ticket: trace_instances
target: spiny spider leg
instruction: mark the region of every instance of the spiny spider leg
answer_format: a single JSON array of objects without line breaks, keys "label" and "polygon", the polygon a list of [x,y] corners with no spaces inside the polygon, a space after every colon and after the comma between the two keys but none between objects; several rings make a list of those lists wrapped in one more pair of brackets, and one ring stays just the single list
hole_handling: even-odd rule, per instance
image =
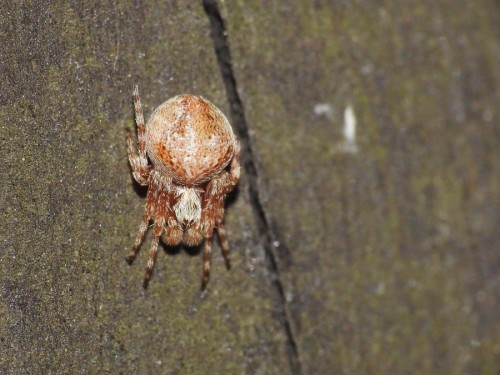
[{"label": "spiny spider leg", "polygon": [[222,220],[217,220],[216,224],[217,226],[217,230],[221,246],[221,251],[225,261],[226,269],[230,270],[231,266],[230,257],[230,252],[226,234],[225,229],[222,223]]},{"label": "spiny spider leg", "polygon": [[142,107],[137,84],[134,88],[133,97],[134,105],[136,120],[138,131],[138,145],[139,157],[147,162],[147,159],[145,147],[145,125]]},{"label": "spiny spider leg", "polygon": [[213,228],[209,230],[209,233],[205,237],[204,247],[203,254],[203,270],[201,286],[201,290],[204,291],[208,283],[210,277],[211,259],[211,246],[212,240]]},{"label": "spiny spider leg", "polygon": [[155,199],[153,189],[149,189],[147,195],[147,200],[146,207],[144,212],[142,221],[140,225],[139,230],[129,256],[127,258],[127,263],[132,264],[135,259],[146,232],[148,228],[149,223],[154,213],[155,203]]},{"label": "spiny spider leg", "polygon": [[[151,189],[157,192],[158,198],[155,203],[156,211],[155,209],[154,216],[153,237],[149,257],[146,268],[145,275],[143,283],[143,287],[146,289],[147,288],[152,275],[158,251],[159,241],[162,234],[164,230],[166,210],[167,206],[167,197],[165,191],[159,191],[155,189]],[[150,190],[153,186],[157,188],[153,183],[150,188]]]},{"label": "spiny spider leg", "polygon": [[223,193],[227,193],[231,191],[237,183],[239,179],[240,175],[240,153],[241,145],[239,139],[234,143],[236,143],[235,152],[230,164],[229,169],[229,179]]},{"label": "spiny spider leg", "polygon": [[127,130],[128,156],[134,178],[141,186],[147,186],[148,184],[150,168],[148,164],[145,147],[145,128],[142,107],[137,86],[135,86],[133,96],[136,120],[138,131],[138,138],[137,142],[138,150],[138,155],[136,151],[133,138],[131,132]]},{"label": "spiny spider leg", "polygon": [[166,221],[166,225],[165,230],[162,235],[162,241],[169,246],[176,246],[180,244],[182,240],[183,232],[181,227],[175,219],[175,216],[169,216]]}]

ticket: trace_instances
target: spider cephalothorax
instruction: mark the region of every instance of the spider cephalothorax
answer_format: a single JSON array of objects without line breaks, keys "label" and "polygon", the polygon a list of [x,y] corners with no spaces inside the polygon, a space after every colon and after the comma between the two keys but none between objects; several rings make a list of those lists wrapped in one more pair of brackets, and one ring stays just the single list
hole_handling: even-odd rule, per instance
[{"label": "spider cephalothorax", "polygon": [[[189,246],[196,246],[204,240],[204,262],[201,288],[205,290],[210,274],[211,245],[214,227],[217,229],[226,266],[230,269],[229,249],[223,223],[225,195],[233,189],[239,179],[240,171],[239,157],[240,147],[226,118],[221,111],[208,101],[200,97],[191,95],[181,95],[173,97],[159,106],[145,125],[138,89],[136,85],[133,95],[138,133],[138,155],[131,134],[128,134],[128,155],[134,178],[140,185],[149,186],[145,211],[136,239],[128,259],[129,264],[134,261],[149,224],[153,220],[153,239],[143,285],[147,287],[153,271],[160,238],[168,245],[173,246],[183,243]],[[153,164],[148,164],[147,155]]]}]

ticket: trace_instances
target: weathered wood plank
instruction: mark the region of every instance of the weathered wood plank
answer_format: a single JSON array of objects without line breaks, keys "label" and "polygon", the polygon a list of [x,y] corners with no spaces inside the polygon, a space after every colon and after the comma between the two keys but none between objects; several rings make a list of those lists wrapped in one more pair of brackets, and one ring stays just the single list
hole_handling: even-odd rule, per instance
[{"label": "weathered wood plank", "polygon": [[[107,4],[87,2],[3,2],[0,6],[0,54],[2,85],[0,92],[0,173],[2,177],[0,207],[4,219],[0,228],[0,373],[168,373],[305,373],[444,373],[498,373],[500,332],[498,327],[500,174],[498,111],[500,70],[498,5],[484,0],[460,9],[451,0],[430,4],[414,1],[395,6],[394,2],[298,2],[241,1],[216,3],[206,0],[203,4],[183,1]],[[226,220],[233,254],[233,271],[225,272],[221,256],[216,255],[208,295],[201,299],[198,290],[202,262],[196,251],[170,250],[161,253],[147,294],[140,289],[149,240],[132,267],[124,263],[143,211],[144,192],[132,183],[126,158],[125,129],[134,127],[130,94],[134,82],[140,85],[146,116],[167,97],[183,92],[204,95],[231,116],[244,144],[244,171],[238,192],[232,196]],[[357,120],[356,137],[347,143],[344,130],[349,107]],[[219,62],[209,32],[214,33]],[[228,40],[220,33],[225,22]]]},{"label": "weathered wood plank", "polygon": [[[222,17],[226,23],[232,55],[232,68],[258,164],[260,198],[276,245],[274,252],[286,298],[285,302],[301,372],[309,374],[398,374],[431,373],[436,374],[499,373],[499,331],[498,320],[500,248],[499,220],[500,204],[500,160],[498,114],[500,75],[500,62],[498,5],[488,0],[457,7],[456,2],[442,1],[437,3],[407,2],[316,2],[220,1]],[[345,139],[345,117],[351,118],[350,107],[357,121],[355,138]]]},{"label": "weathered wood plank", "polygon": [[145,202],[144,192],[132,183],[126,152],[125,129],[134,127],[131,93],[134,82],[139,84],[146,116],[168,97],[185,92],[204,95],[228,114],[228,105],[215,54],[208,19],[201,4],[189,1],[100,3],[92,2],[8,2],[0,4],[2,81],[0,116],[0,170],[2,175],[0,206],[2,211],[0,274],[0,373],[18,374],[136,374],[277,373],[287,365],[285,336],[276,314],[275,299],[263,261],[248,197],[244,188],[232,196],[227,218],[227,228],[233,253],[233,270],[226,272],[217,244],[214,248],[213,272],[208,294],[200,299],[199,289],[202,263],[199,251],[171,250],[160,252],[154,275],[146,294],[141,287],[150,239],[146,241],[134,265],[129,267],[125,261],[139,224]]}]

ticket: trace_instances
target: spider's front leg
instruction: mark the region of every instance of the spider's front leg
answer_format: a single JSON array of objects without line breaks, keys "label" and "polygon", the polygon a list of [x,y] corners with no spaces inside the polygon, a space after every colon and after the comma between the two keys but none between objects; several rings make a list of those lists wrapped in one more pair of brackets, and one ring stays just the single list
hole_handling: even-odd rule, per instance
[{"label": "spider's front leg", "polygon": [[143,287],[147,288],[152,275],[158,251],[160,237],[162,236],[165,228],[166,216],[169,209],[168,200],[168,194],[169,190],[162,185],[158,186],[153,182],[150,187],[155,187],[157,192],[156,195],[153,219],[154,222],[153,227],[153,236],[149,258],[147,264],[143,283]]},{"label": "spider's front leg", "polygon": [[138,148],[138,155],[136,152],[132,135],[128,130],[127,136],[128,152],[128,156],[134,178],[141,186],[148,186],[150,169],[148,162],[145,147],[145,128],[144,119],[141,102],[139,95],[138,87],[135,85],[133,96],[137,128],[138,138],[137,142]]},{"label": "spider's front leg", "polygon": [[[210,276],[211,260],[212,242],[213,232],[217,222],[222,222],[222,220],[224,209],[224,201],[225,193],[221,189],[223,185],[221,183],[227,179],[228,172],[224,171],[210,181],[205,192],[202,212],[201,223],[205,240],[204,242],[203,259],[203,269],[201,286],[201,290],[205,289],[208,283]],[[224,244],[222,247],[222,253],[226,263],[226,267],[230,268],[229,255],[229,249],[227,245],[224,229],[222,231],[224,240]]]},{"label": "spider's front leg", "polygon": [[229,172],[226,172],[223,179],[221,179],[221,189],[223,192],[222,199],[220,199],[220,203],[215,213],[215,225],[217,229],[221,247],[221,251],[225,261],[226,267],[229,271],[231,267],[230,258],[229,256],[230,252],[225,229],[223,225],[224,211],[224,201],[226,194],[233,190],[239,179],[240,175],[240,144],[237,140],[235,154],[230,165]]},{"label": "spider's front leg", "polygon": [[212,179],[208,184],[203,199],[203,203],[201,225],[203,229],[205,240],[203,258],[204,263],[203,268],[203,273],[201,285],[201,289],[204,290],[209,280],[211,263],[211,247],[214,227],[216,227],[220,238],[222,254],[224,258],[227,270],[231,267],[229,254],[230,252],[225,230],[223,225],[224,209],[224,201],[226,196],[234,187],[238,181],[240,174],[240,143],[237,141],[234,155],[229,167],[229,171],[223,171]]},{"label": "spider's front leg", "polygon": [[134,244],[128,257],[127,258],[127,262],[132,265],[140,248],[140,246],[144,238],[146,232],[148,228],[149,223],[154,214],[155,210],[157,191],[156,192],[157,187],[155,184],[151,184],[150,188],[148,189],[146,206],[144,212],[142,221],[139,228],[139,231],[136,237]]},{"label": "spider's front leg", "polygon": [[228,174],[227,173],[228,178],[225,182],[223,187],[226,194],[233,190],[234,187],[237,183],[239,179],[240,175],[240,155],[241,145],[239,140],[236,140],[235,145],[235,152],[230,164]]},{"label": "spider's front leg", "polygon": [[149,222],[153,219],[153,237],[150,252],[143,283],[143,287],[146,289],[151,278],[156,260],[159,244],[159,240],[165,236],[165,225],[167,221],[173,220],[177,224],[174,218],[171,217],[172,213],[170,202],[170,198],[173,193],[171,179],[162,177],[158,172],[153,170],[150,175],[146,207],[137,237],[130,254],[127,260],[130,265],[133,262],[138,252],[147,230]]}]

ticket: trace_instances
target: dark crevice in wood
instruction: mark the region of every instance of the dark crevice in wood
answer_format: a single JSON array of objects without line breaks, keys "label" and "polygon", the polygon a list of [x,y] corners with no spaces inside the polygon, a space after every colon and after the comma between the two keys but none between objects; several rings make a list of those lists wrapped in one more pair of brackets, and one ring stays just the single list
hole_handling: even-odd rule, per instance
[{"label": "dark crevice in wood", "polygon": [[214,42],[214,46],[229,102],[233,128],[241,142],[241,160],[243,168],[248,177],[249,194],[254,213],[256,217],[257,225],[265,251],[269,269],[271,273],[279,304],[282,322],[287,338],[287,346],[288,357],[292,374],[297,375],[302,374],[301,364],[297,344],[293,332],[289,306],[286,299],[284,286],[280,276],[280,268],[278,262],[278,257],[273,246],[274,243],[284,243],[272,228],[263,207],[260,197],[258,185],[258,172],[256,166],[243,105],[237,89],[236,79],[232,67],[230,50],[227,38],[227,30],[216,0],[202,0],[204,9],[210,21],[212,38]]}]

